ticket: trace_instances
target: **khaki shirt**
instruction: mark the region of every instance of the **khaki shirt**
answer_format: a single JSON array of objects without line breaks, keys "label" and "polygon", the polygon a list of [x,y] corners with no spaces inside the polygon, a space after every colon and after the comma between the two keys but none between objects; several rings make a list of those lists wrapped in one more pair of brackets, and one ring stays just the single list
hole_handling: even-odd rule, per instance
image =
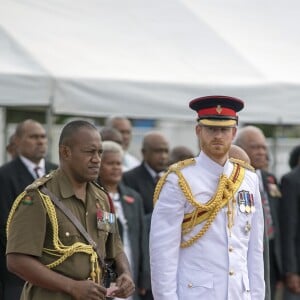
[{"label": "khaki shirt", "polygon": [[[88,183],[87,188],[86,200],[84,202],[75,196],[71,185],[68,179],[64,174],[63,171],[59,169],[49,174],[47,179],[43,178],[39,181],[46,181],[45,186],[62,201],[64,205],[68,207],[83,225],[91,237],[98,245],[103,257],[109,258],[113,258],[123,250],[121,241],[119,235],[115,230],[115,224],[98,229],[97,224],[97,210],[101,210],[105,212],[110,212],[110,205],[107,196],[104,191],[94,183]],[[54,249],[53,242],[53,232],[49,216],[37,190],[38,185],[40,184],[38,179],[34,184],[27,188],[27,193],[18,206],[10,224],[9,229],[6,253],[20,253],[34,256],[38,258],[42,264],[46,265],[54,261],[58,258],[44,252],[42,248]],[[53,269],[55,271],[77,280],[84,280],[90,277],[91,268],[90,259],[90,255],[83,253],[75,253]],[[59,208],[55,208],[59,228],[58,231],[59,238],[63,245],[69,246],[77,242],[88,244],[84,238],[72,223]],[[54,293],[32,285],[27,283],[23,289],[22,300],[44,300],[51,299],[60,300],[71,299],[70,296],[62,293]]]}]

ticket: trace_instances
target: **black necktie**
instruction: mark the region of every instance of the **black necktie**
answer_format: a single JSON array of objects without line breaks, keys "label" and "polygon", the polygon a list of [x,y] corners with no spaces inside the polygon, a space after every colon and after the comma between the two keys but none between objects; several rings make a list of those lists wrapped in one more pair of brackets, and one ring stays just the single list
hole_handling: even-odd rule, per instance
[{"label": "black necktie", "polygon": [[274,237],[274,227],[271,212],[270,206],[268,198],[266,191],[262,190],[259,192],[261,193],[261,197],[264,214],[265,217],[266,231],[268,238],[271,239]]},{"label": "black necktie", "polygon": [[39,171],[42,169],[38,166],[37,165],[34,169],[34,173],[35,171],[36,178],[40,178],[41,177],[39,173]]}]

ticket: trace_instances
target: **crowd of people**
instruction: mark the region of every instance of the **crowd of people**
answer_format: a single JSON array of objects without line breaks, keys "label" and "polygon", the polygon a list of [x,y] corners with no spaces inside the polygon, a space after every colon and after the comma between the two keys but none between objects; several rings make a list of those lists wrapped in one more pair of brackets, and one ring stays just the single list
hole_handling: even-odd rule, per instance
[{"label": "crowd of people", "polygon": [[199,153],[195,153],[188,147],[181,145],[171,148],[169,139],[161,132],[152,130],[144,135],[140,148],[141,160],[129,152],[133,129],[130,119],[124,116],[108,117],[101,129],[81,119],[66,124],[61,131],[58,148],[59,164],[47,160],[47,133],[43,125],[29,118],[19,123],[6,148],[11,159],[0,167],[0,300],[79,299],[178,300],[192,299],[234,300],[245,299],[275,300],[280,286],[284,286],[283,300],[295,300],[300,298],[300,204],[300,146],[294,147],[288,162],[292,171],[278,179],[269,170],[268,149],[264,132],[256,126],[238,127],[238,112],[244,108],[244,102],[238,98],[223,96],[208,96],[193,99],[189,105],[196,113],[196,137],[199,142]]}]

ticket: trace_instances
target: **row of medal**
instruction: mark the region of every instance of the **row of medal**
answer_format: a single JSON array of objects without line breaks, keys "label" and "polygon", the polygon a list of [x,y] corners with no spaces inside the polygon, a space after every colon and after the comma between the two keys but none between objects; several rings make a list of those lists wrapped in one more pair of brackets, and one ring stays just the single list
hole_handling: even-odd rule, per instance
[{"label": "row of medal", "polygon": [[108,231],[109,232],[113,232],[115,231],[116,215],[112,213],[104,211],[100,210],[102,209],[97,209],[97,228],[100,230]]},{"label": "row of medal", "polygon": [[254,213],[255,211],[255,206],[253,194],[248,191],[244,190],[238,192],[238,205],[240,212],[248,214],[250,213]]}]

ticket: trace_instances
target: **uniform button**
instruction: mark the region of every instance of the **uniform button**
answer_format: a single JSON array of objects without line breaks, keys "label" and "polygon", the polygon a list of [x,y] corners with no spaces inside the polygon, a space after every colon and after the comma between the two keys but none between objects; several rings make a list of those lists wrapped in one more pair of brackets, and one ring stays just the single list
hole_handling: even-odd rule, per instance
[{"label": "uniform button", "polygon": [[230,272],[229,270],[229,275],[232,276],[234,275],[234,271],[232,269]]},{"label": "uniform button", "polygon": [[86,212],[86,216],[88,216],[88,212]]},{"label": "uniform button", "polygon": [[68,237],[71,235],[69,234],[71,233],[67,232],[64,234]]},{"label": "uniform button", "polygon": [[248,293],[250,293],[250,290],[248,289],[245,291]]},{"label": "uniform button", "polygon": [[229,252],[232,252],[234,249],[231,245],[229,248]]},{"label": "uniform button", "polygon": [[188,285],[188,288],[192,288],[193,286],[192,282],[191,284],[190,282]]}]

